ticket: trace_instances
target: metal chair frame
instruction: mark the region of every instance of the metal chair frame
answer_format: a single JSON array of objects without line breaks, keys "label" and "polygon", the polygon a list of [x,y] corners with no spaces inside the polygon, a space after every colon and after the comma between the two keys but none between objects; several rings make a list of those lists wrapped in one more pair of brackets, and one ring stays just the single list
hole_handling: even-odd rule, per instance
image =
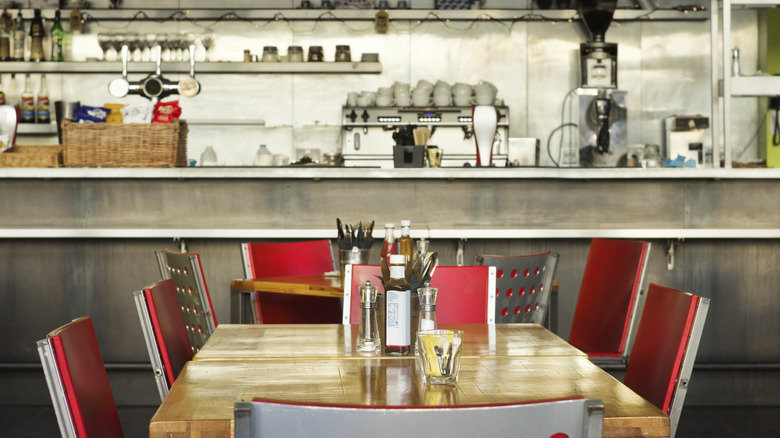
[{"label": "metal chair frame", "polygon": [[485,405],[431,407],[423,406],[406,407],[402,406],[360,406],[289,403],[256,399],[251,402],[237,402],[234,409],[235,438],[299,438],[313,436],[356,436],[370,430],[373,438],[394,438],[400,436],[443,436],[459,438],[478,436],[513,436],[521,432],[523,436],[545,437],[556,436],[561,433],[570,438],[588,438],[601,437],[603,432],[604,405],[599,399],[578,399]]}]

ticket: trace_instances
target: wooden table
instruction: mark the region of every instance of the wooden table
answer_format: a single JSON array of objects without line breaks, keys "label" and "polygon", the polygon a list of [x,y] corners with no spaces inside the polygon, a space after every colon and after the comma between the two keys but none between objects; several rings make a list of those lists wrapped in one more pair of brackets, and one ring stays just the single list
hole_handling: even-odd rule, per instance
[{"label": "wooden table", "polygon": [[[209,437],[228,437],[233,435],[233,407],[235,402],[260,397],[302,402],[386,405],[425,405],[438,406],[526,401],[580,396],[601,399],[605,407],[604,437],[656,437],[669,435],[669,417],[588,360],[579,350],[559,345],[552,333],[537,325],[516,325],[505,328],[496,327],[496,344],[494,352],[490,350],[490,332],[486,326],[465,326],[468,355],[462,358],[459,382],[453,387],[426,385],[421,381],[414,358],[365,358],[352,355],[346,347],[337,347],[346,332],[346,327],[319,326],[322,350],[303,346],[298,350],[288,346],[301,344],[299,335],[314,332],[311,326],[277,326],[272,330],[263,332],[246,326],[221,325],[195,360],[186,365],[150,423],[150,437],[188,436]],[[272,344],[266,347],[250,339],[254,333]],[[254,349],[253,353],[243,354],[236,349]]]},{"label": "wooden table", "polygon": [[[365,359],[354,350],[359,326],[338,324],[282,325],[249,325],[223,324],[218,326],[205,345],[194,357],[194,361],[211,360],[266,360],[286,358],[318,359],[322,358]],[[442,324],[440,328],[463,330],[465,334],[463,357],[544,356],[588,356],[539,324]],[[384,357],[388,359],[398,359],[398,357]]]}]

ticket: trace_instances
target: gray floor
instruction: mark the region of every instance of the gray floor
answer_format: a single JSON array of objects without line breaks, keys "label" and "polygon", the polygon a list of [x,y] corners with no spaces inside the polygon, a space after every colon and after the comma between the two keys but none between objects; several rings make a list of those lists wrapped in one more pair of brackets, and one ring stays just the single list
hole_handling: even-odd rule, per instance
[{"label": "gray floor", "polygon": [[[684,407],[676,438],[740,438],[773,437],[780,435],[780,407]],[[0,406],[0,428],[4,436],[20,438],[58,437],[58,430],[55,415],[52,407],[29,407]],[[126,437],[131,438],[148,436],[148,424],[157,407],[119,407],[119,414]]]}]

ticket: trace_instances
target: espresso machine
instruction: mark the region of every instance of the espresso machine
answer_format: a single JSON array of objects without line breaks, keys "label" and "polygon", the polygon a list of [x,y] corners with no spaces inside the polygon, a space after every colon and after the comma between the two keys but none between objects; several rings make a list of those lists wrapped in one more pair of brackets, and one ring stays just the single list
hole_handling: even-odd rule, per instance
[{"label": "espresso machine", "polygon": [[[395,140],[392,135],[400,129],[409,126],[424,126],[430,128],[431,134],[428,145],[437,146],[442,153],[441,167],[477,166],[477,150],[472,125],[472,107],[352,107],[344,106],[342,110],[342,164],[347,167],[370,167],[395,168],[394,153]],[[492,164],[498,167],[506,166],[509,136],[509,107],[499,106],[497,110],[496,132],[492,147]]]},{"label": "espresso machine", "polygon": [[625,91],[617,90],[617,44],[604,42],[605,34],[610,24],[617,4],[617,0],[581,0],[579,4],[580,14],[584,23],[590,34],[590,40],[580,45],[580,63],[581,85],[576,91],[578,98],[579,156],[578,162],[581,167],[609,167],[624,166],[627,150],[627,143]]}]

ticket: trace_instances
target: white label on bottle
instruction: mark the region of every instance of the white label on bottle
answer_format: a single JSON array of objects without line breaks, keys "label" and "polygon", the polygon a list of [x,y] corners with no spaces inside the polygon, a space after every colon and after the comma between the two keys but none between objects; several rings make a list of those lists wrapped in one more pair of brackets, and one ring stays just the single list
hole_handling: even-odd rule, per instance
[{"label": "white label on bottle", "polygon": [[403,291],[391,291],[386,291],[386,345],[389,347],[405,347],[410,346],[410,326],[411,322],[410,309],[411,294],[409,290]]}]

